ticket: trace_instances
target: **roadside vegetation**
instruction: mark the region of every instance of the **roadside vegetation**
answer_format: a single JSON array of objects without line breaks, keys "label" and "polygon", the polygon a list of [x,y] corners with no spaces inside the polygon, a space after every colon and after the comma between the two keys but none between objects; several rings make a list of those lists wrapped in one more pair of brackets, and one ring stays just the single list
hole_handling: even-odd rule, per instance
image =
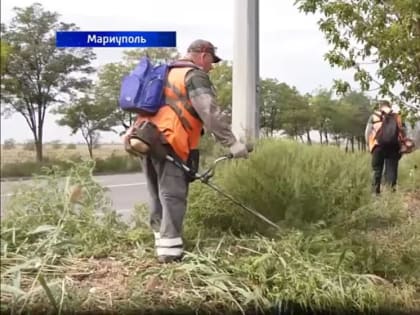
[{"label": "roadside vegetation", "polygon": [[[121,80],[145,54],[155,61],[169,61],[181,56],[176,48],[130,49],[122,53],[122,58],[98,68],[92,67],[96,56],[91,48],[64,50],[55,48],[55,29],[73,31],[80,27],[70,21],[60,21],[61,13],[49,11],[39,3],[14,8],[15,15],[8,24],[1,24],[1,48],[2,120],[17,114],[26,120],[33,139],[20,146],[12,139],[5,139],[1,151],[1,178],[32,176],[33,182],[21,184],[2,209],[0,254],[1,262],[0,311],[13,314],[99,314],[198,314],[311,314],[312,310],[336,314],[418,314],[420,310],[420,150],[401,158],[398,192],[386,191],[377,199],[370,194],[370,161],[364,135],[366,123],[378,99],[387,98],[400,107],[411,137],[419,144],[419,39],[419,1],[374,1],[296,0],[295,5],[304,14],[319,14],[319,27],[331,46],[325,57],[333,67],[355,70],[354,80],[361,86],[353,87],[347,82],[334,79],[334,85],[305,93],[275,78],[260,78],[259,124],[262,138],[249,160],[228,161],[219,167],[213,182],[242,202],[254,208],[282,226],[280,232],[268,227],[201,183],[192,182],[185,225],[186,257],[181,264],[160,265],[155,262],[152,235],[147,223],[147,206],[138,204],[130,220],[116,214],[102,187],[95,180],[93,175],[101,173],[140,171],[140,163],[126,153],[121,145],[106,151],[99,147],[101,132],[121,132],[132,124],[135,116],[117,107]],[[232,115],[232,61],[224,60],[210,74],[222,111]],[[65,145],[56,140],[47,145],[44,130],[46,112],[57,116],[56,124],[70,128],[69,133],[82,135],[84,142],[82,151],[75,145]],[[206,168],[223,150],[205,135],[202,144],[201,168]],[[371,75],[371,65],[376,65],[378,82]],[[402,87],[400,95],[393,92],[395,86]],[[368,96],[365,91],[376,91],[378,95]],[[289,139],[273,140],[280,135]]]},{"label": "roadside vegetation", "polygon": [[94,148],[95,154],[91,158],[85,145],[77,145],[72,143],[66,144],[57,141],[44,145],[44,151],[45,155],[42,162],[38,162],[34,159],[36,155],[34,142],[28,142],[24,144],[14,144],[12,139],[8,139],[2,147],[1,152],[1,175],[2,179],[22,177],[29,177],[35,174],[40,174],[43,168],[58,165],[63,169],[69,169],[72,164],[67,162],[80,163],[84,161],[95,161],[93,170],[94,174],[115,173],[119,173],[141,171],[141,166],[138,159],[131,157],[125,152],[122,144],[106,144],[98,145]]},{"label": "roadside vegetation", "polygon": [[21,186],[7,205],[8,210],[1,223],[1,310],[26,311],[36,314],[91,311],[145,314],[169,314],[201,313],[205,314],[250,313],[276,311],[285,314],[321,310],[344,314],[350,310],[356,313],[415,314],[420,308],[420,173],[414,166],[420,163],[419,151],[404,157],[401,162],[401,184],[397,193],[386,192],[379,198],[372,198],[369,192],[370,173],[366,156],[346,153],[337,148],[305,145],[287,141],[264,140],[260,142],[249,160],[228,161],[218,169],[213,182],[246,204],[255,208],[281,225],[281,232],[271,229],[201,183],[192,183],[185,229],[187,255],[182,263],[161,266],[155,262],[152,236],[147,224],[147,209],[145,205],[137,205],[132,219],[127,222],[115,214],[101,187],[92,178],[93,162],[76,163],[66,170],[56,167],[35,178],[30,187]]}]

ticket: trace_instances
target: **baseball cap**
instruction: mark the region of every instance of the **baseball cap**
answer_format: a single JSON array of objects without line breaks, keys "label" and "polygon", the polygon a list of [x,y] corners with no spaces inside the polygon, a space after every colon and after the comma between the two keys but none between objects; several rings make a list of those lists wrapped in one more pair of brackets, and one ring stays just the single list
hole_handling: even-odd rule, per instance
[{"label": "baseball cap", "polygon": [[187,50],[187,52],[203,52],[210,53],[213,57],[213,63],[217,63],[221,61],[221,58],[217,56],[215,52],[216,52],[217,48],[213,44],[208,41],[200,39],[193,41],[189,46]]}]

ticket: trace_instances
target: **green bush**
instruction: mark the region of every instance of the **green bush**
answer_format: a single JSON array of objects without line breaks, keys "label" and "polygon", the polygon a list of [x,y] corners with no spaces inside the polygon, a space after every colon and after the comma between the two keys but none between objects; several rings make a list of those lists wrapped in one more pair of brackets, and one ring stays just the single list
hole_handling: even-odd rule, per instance
[{"label": "green bush", "polygon": [[399,179],[398,177],[399,186],[409,190],[416,190],[420,189],[420,150],[416,150],[416,151],[412,153],[407,155],[403,155],[400,161],[399,172]]},{"label": "green bush", "polygon": [[[42,163],[31,161],[16,163],[8,163],[2,166],[1,171],[1,178],[14,177],[29,177],[35,174],[39,174],[43,168],[50,168],[56,166],[60,167],[62,170],[66,170],[70,168],[73,162],[77,162],[81,163],[83,160],[79,155],[75,155],[66,160],[48,159],[46,157]],[[96,174],[102,173],[123,172],[136,172],[141,171],[141,165],[138,159],[130,156],[120,156],[112,154],[111,156],[105,159],[101,159],[99,158],[95,159],[95,166],[93,172]]]},{"label": "green bush", "polygon": [[109,157],[105,159],[97,158],[95,160],[95,166],[94,173],[118,172],[128,172],[141,171],[141,164],[139,159],[129,156],[130,155],[124,156],[120,156],[113,153]]},{"label": "green bush", "polygon": [[[91,177],[93,164],[92,160],[83,162],[69,162],[65,164],[44,169],[28,183],[22,183],[14,192],[14,196],[9,199],[6,205],[7,213],[1,223],[2,233],[2,243],[7,242],[9,252],[19,248],[18,244],[28,253],[37,253],[37,255],[70,254],[85,252],[92,254],[100,254],[107,253],[114,245],[110,242],[119,238],[126,231],[126,227],[118,218],[112,207],[111,200],[105,194],[105,189]],[[55,246],[60,243],[64,246]]]},{"label": "green bush", "polygon": [[351,269],[355,272],[366,272],[378,275],[387,279],[394,279],[399,278],[420,286],[420,220],[413,220],[404,204],[404,194],[389,192],[356,210],[346,219],[332,227],[336,238],[344,240],[342,244],[354,258],[351,263]]},{"label": "green bush", "polygon": [[53,167],[58,167],[63,170],[69,170],[74,163],[79,163],[83,160],[78,156],[74,156],[66,160],[62,160],[45,158],[41,163],[33,161],[29,161],[17,163],[8,163],[2,166],[1,171],[1,178],[14,177],[29,177],[34,175],[39,174],[45,169],[49,169]]},{"label": "green bush", "polygon": [[[282,222],[288,225],[301,226],[307,223],[322,220],[330,223],[341,220],[353,211],[370,201],[370,163],[366,154],[360,153],[349,154],[335,147],[317,146],[309,146],[282,140],[267,140],[260,142],[248,160],[233,160],[218,168],[216,176],[213,182],[244,204],[250,206],[274,221]],[[191,188],[188,217],[193,221],[205,227],[215,230],[228,230],[245,232],[259,231],[264,233],[267,229],[267,225],[259,219],[249,215],[242,209],[229,203],[224,197],[211,191],[207,188],[194,183]]]}]

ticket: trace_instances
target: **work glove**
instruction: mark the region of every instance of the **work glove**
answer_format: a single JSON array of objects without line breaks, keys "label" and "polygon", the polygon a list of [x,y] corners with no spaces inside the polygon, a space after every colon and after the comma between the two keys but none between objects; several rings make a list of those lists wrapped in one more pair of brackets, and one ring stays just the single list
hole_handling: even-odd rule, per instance
[{"label": "work glove", "polygon": [[229,148],[230,152],[231,153],[233,158],[248,158],[249,152],[253,149],[251,149],[245,144],[239,141],[237,141]]}]

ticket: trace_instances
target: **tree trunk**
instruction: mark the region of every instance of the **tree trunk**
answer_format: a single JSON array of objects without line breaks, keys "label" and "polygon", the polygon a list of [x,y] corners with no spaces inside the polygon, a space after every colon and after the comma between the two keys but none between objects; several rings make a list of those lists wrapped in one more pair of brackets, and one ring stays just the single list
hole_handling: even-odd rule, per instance
[{"label": "tree trunk", "polygon": [[89,136],[89,140],[88,147],[90,158],[93,159],[93,150],[94,140],[92,135],[90,133]]},{"label": "tree trunk", "polygon": [[89,143],[88,144],[88,148],[89,154],[91,159],[93,159],[93,143],[91,142]]},{"label": "tree trunk", "polygon": [[270,125],[271,137],[273,137],[274,132],[276,129],[275,118],[272,116],[274,116],[272,112],[271,122],[270,120]]},{"label": "tree trunk", "polygon": [[365,137],[363,136],[361,136],[361,151],[365,152],[367,148],[366,149],[366,144]]},{"label": "tree trunk", "polygon": [[345,150],[346,154],[348,152],[348,148],[349,140],[350,139],[346,138],[346,143]]},{"label": "tree trunk", "polygon": [[82,130],[82,135],[85,140],[86,143],[88,147],[88,150],[90,158],[93,159],[93,137],[89,133],[85,134]]},{"label": "tree trunk", "polygon": [[37,148],[37,161],[42,163],[43,159],[43,126],[45,117],[46,109],[46,104],[39,103],[38,106],[38,113],[37,111],[38,117],[37,136],[38,142],[36,146]]},{"label": "tree trunk", "polygon": [[312,141],[310,135],[310,130],[308,130],[306,131],[307,141],[310,146],[312,143]]},{"label": "tree trunk", "polygon": [[36,161],[40,163],[41,162],[43,161],[43,148],[42,141],[38,139],[35,141],[36,155]]},{"label": "tree trunk", "polygon": [[26,120],[27,120],[34,137],[34,142],[36,153],[36,161],[38,162],[42,162],[43,160],[43,148],[42,141],[43,143],[42,129],[43,131],[42,126],[39,125],[39,123],[37,127],[35,120],[31,120],[31,122],[29,122],[27,118],[24,116]]},{"label": "tree trunk", "polygon": [[320,144],[323,144],[323,138],[322,129],[320,129],[319,132],[320,140]]},{"label": "tree trunk", "polygon": [[325,142],[327,146],[329,144],[328,133],[325,129],[325,133],[324,131],[325,135]]},{"label": "tree trunk", "polygon": [[42,128],[36,127],[33,128],[31,127],[33,134],[34,138],[34,142],[36,153],[36,161],[40,163],[41,162],[43,161],[43,154],[42,135]]},{"label": "tree trunk", "polygon": [[354,136],[351,137],[351,143],[352,151],[354,154]]}]

